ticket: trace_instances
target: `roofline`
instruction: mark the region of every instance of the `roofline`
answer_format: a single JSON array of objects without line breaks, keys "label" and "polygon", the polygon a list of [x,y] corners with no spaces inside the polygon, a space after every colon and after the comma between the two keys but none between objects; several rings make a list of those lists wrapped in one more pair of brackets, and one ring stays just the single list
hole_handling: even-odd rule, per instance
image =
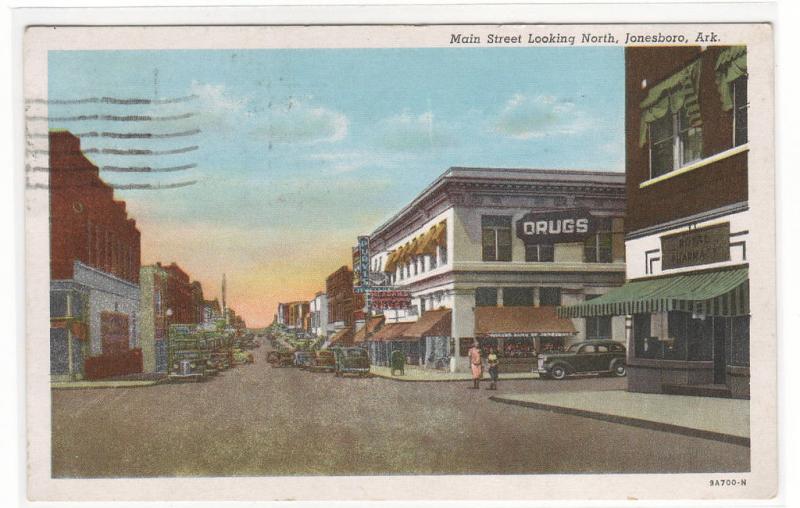
[{"label": "roofline", "polygon": [[372,231],[371,236],[375,236],[380,233],[399,218],[417,205],[422,199],[428,195],[437,187],[442,185],[450,177],[456,178],[455,171],[481,172],[492,171],[499,171],[513,173],[520,173],[550,175],[561,175],[614,177],[621,178],[620,185],[624,186],[626,173],[622,171],[613,171],[603,170],[599,171],[587,170],[561,169],[523,168],[485,167],[451,166],[437,177],[434,181],[427,186],[409,203],[402,208],[396,213]]}]

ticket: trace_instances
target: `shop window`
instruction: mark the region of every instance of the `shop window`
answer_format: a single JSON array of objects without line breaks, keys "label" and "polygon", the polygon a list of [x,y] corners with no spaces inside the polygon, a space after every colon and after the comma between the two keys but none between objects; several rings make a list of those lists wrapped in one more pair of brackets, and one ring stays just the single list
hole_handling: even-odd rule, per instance
[{"label": "shop window", "polygon": [[607,217],[595,218],[597,225],[597,233],[592,235],[588,236],[584,242],[584,262],[591,263],[608,263],[612,262],[612,239],[613,235],[612,224],[612,219]]},{"label": "shop window", "polygon": [[539,302],[540,306],[561,306],[561,289],[558,287],[541,287],[539,293],[540,291],[540,295]]},{"label": "shop window", "polygon": [[512,241],[511,222],[511,216],[482,216],[482,257],[483,261],[511,261],[512,257],[511,250]]},{"label": "shop window", "polygon": [[476,301],[476,306],[481,307],[496,307],[498,302],[497,288],[477,288],[475,293]]},{"label": "shop window", "polygon": [[531,244],[525,246],[525,258],[526,262],[554,262],[554,246],[551,244],[545,244],[529,245]]},{"label": "shop window", "polygon": [[50,317],[64,317],[68,315],[67,310],[67,291],[50,291]]},{"label": "shop window", "polygon": [[747,85],[748,83],[747,76],[741,76],[732,82],[733,111],[734,129],[734,146],[738,146],[747,143],[748,139],[748,112]]},{"label": "shop window", "polygon": [[[585,318],[586,330],[586,337],[588,340],[601,339],[611,339],[612,333],[612,316],[593,316]],[[589,301],[602,295],[587,295],[585,300]]]},{"label": "shop window", "polygon": [[651,314],[647,313],[635,314],[633,317],[633,324],[634,350],[636,358],[656,358],[659,347],[657,338],[651,336]]},{"label": "shop window", "polygon": [[750,316],[739,316],[731,319],[730,355],[729,353],[728,364],[735,366],[749,366],[750,324]]},{"label": "shop window", "polygon": [[522,306],[534,306],[534,299],[533,288],[518,288],[508,287],[503,289],[503,307]]}]

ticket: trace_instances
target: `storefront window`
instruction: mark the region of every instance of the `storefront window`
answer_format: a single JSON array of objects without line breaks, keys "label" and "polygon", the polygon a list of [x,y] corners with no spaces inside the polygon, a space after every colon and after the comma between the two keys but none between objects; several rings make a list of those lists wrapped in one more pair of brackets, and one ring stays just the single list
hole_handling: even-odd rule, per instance
[{"label": "storefront window", "polygon": [[561,306],[561,289],[558,287],[541,287],[539,291],[540,295],[539,302],[540,306]]},{"label": "storefront window", "polygon": [[[612,334],[612,325],[611,316],[593,316],[585,318],[586,330],[586,337],[588,340],[599,339],[610,339]],[[602,295],[586,295],[586,301],[589,301]]]},{"label": "storefront window", "polygon": [[511,252],[512,235],[511,230],[511,216],[482,216],[482,257],[483,261],[511,261],[512,257]]},{"label": "storefront window", "polygon": [[525,258],[526,262],[554,262],[554,246],[551,244],[547,244],[529,245],[531,244],[525,246]]},{"label": "storefront window", "polygon": [[731,330],[730,351],[728,363],[734,366],[749,366],[749,340],[750,316],[739,316],[731,319]]},{"label": "storefront window", "polygon": [[633,319],[634,353],[637,358],[656,358],[659,348],[657,338],[651,336],[651,314],[634,314]]},{"label": "storefront window", "polygon": [[518,288],[508,287],[503,289],[503,307],[522,306],[534,306],[534,299],[533,288]]},{"label": "storefront window", "polygon": [[497,288],[477,288],[475,293],[476,301],[476,306],[481,307],[496,307],[498,302]]}]

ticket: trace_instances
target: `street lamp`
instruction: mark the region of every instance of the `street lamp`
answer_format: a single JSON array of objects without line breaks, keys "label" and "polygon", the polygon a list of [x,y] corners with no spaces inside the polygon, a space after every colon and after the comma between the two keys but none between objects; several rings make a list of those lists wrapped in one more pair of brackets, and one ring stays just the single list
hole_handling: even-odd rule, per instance
[{"label": "street lamp", "polygon": [[166,334],[164,340],[166,340],[168,357],[167,360],[166,370],[167,374],[169,374],[173,359],[172,358],[172,351],[170,339],[169,334],[169,324],[170,318],[173,314],[173,310],[168,307],[165,313],[166,318],[165,322]]}]

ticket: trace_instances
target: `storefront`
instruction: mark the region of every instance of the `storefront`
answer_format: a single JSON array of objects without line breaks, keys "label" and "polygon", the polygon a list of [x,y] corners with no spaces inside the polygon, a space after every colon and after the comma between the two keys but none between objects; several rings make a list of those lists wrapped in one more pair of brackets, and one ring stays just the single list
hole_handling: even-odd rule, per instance
[{"label": "storefront", "polygon": [[451,345],[452,340],[451,333],[452,311],[448,309],[427,310],[417,321],[412,323],[404,332],[404,337],[410,341],[417,340],[420,344],[419,348],[421,356],[417,362],[426,367],[444,369],[450,369]]},{"label": "storefront", "polygon": [[[577,332],[571,320],[559,317],[555,307],[480,307],[475,309],[475,332],[479,345],[484,352],[491,350],[498,352],[500,372],[529,372],[535,367],[537,354],[546,351],[563,351],[567,343]],[[462,344],[461,351],[467,351],[466,344]]]},{"label": "storefront", "polygon": [[413,323],[407,322],[387,323],[366,342],[367,349],[370,354],[371,363],[375,365],[388,366],[392,351],[398,350],[403,352],[406,359],[406,364],[415,365],[420,365],[424,352],[424,344],[420,339],[408,337],[406,331]]},{"label": "storefront", "polygon": [[584,304],[560,309],[560,315],[568,317],[581,317],[605,315],[629,315],[631,330],[628,345],[628,390],[637,392],[712,395],[747,397],[749,393],[749,324],[750,320],[748,266],[733,266],[724,268],[635,280],[601,297]]}]

